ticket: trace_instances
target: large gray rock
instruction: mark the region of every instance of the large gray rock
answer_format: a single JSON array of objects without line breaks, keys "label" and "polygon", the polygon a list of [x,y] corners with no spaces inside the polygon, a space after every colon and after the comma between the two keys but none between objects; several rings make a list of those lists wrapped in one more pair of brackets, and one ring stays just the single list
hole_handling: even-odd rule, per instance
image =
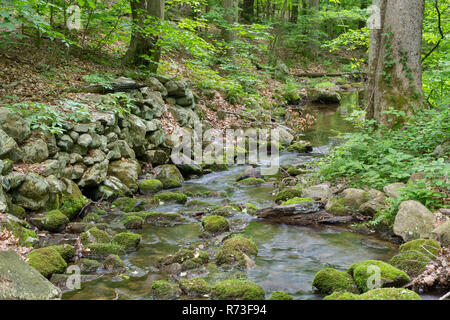
[{"label": "large gray rock", "polygon": [[302,197],[315,199],[317,200],[328,199],[332,197],[332,192],[330,188],[327,184],[319,184],[321,185],[310,186],[312,187],[304,188],[302,191]]},{"label": "large gray rock", "polygon": [[341,101],[341,97],[339,93],[335,90],[332,89],[334,88],[309,88],[307,91],[307,95],[310,100],[314,102],[325,103],[338,103]]},{"label": "large gray rock", "polygon": [[168,93],[168,96],[175,97],[183,97],[187,95],[187,82],[184,80],[169,80],[165,85],[166,88]]},{"label": "large gray rock", "polygon": [[6,108],[1,107],[0,110],[0,129],[1,129],[18,143],[20,143],[24,140],[30,136],[31,131],[28,123],[23,119],[16,114],[10,111]]},{"label": "large gray rock", "polygon": [[151,120],[155,118],[158,118],[162,116],[165,110],[165,104],[160,92],[154,91],[156,92],[149,92],[146,96],[145,100],[143,102],[144,105],[142,109],[142,114],[143,118],[147,120]]},{"label": "large gray rock", "polygon": [[83,176],[78,184],[80,187],[91,186],[97,185],[101,183],[106,179],[108,169],[109,161],[107,160],[102,161],[104,162],[97,163],[92,166],[86,170]]},{"label": "large gray rock", "polygon": [[126,160],[118,160],[110,163],[108,170],[108,175],[115,177],[128,187],[130,190],[135,191],[138,189],[138,178],[141,172],[141,166],[137,160],[132,160],[128,159]]},{"label": "large gray rock", "polygon": [[147,80],[147,83],[148,87],[144,88],[141,89],[144,99],[147,98],[148,94],[152,91],[157,91],[161,93],[162,97],[167,97],[168,93],[166,88],[164,86],[157,78],[153,77],[149,77]]},{"label": "large gray rock", "polygon": [[95,111],[91,113],[91,118],[93,121],[97,121],[101,123],[102,125],[107,126],[107,127],[116,125],[117,121],[117,120],[116,116],[114,112],[106,111]]},{"label": "large gray rock", "polygon": [[156,166],[166,164],[169,159],[169,157],[165,151],[156,149],[158,150],[147,150],[143,156],[143,158],[142,156],[143,161],[150,163],[155,167]]},{"label": "large gray rock", "polygon": [[147,142],[146,137],[147,127],[147,122],[138,117],[132,114],[128,114],[126,118],[128,124],[131,147],[136,147],[145,145]]},{"label": "large gray rock", "polygon": [[434,229],[432,232],[432,238],[440,242],[443,246],[450,247],[450,219],[446,219],[448,220],[442,224]]},{"label": "large gray rock", "polygon": [[179,106],[175,106],[170,109],[170,111],[181,127],[185,127],[193,128],[195,123],[200,121],[198,115],[192,110],[188,108],[184,108]]},{"label": "large gray rock", "polygon": [[400,195],[399,191],[407,186],[403,183],[397,182],[399,183],[395,183],[385,186],[383,189],[387,196],[393,198],[398,198]]},{"label": "large gray rock", "polygon": [[37,211],[45,208],[49,199],[49,185],[45,179],[40,176],[33,173],[26,175],[23,183],[12,193],[14,203],[28,209]]},{"label": "large gray rock", "polygon": [[6,212],[8,208],[7,201],[2,185],[0,185],[0,213],[5,212]]},{"label": "large gray rock", "polygon": [[345,201],[346,204],[353,209],[357,209],[364,203],[368,201],[368,194],[365,190],[352,188],[348,188],[343,191],[341,195]]},{"label": "large gray rock", "polygon": [[174,188],[176,187],[180,187],[184,181],[184,179],[181,173],[177,167],[174,165],[167,164],[158,166],[154,169],[154,174],[155,172],[156,179],[160,180],[163,184],[164,189]]},{"label": "large gray rock", "polygon": [[3,158],[7,156],[16,149],[18,148],[18,146],[15,140],[8,135],[7,136],[6,132],[1,129],[0,130],[0,158]]},{"label": "large gray rock", "polygon": [[200,165],[185,155],[181,153],[172,153],[170,157],[171,160],[183,174],[187,174],[187,175],[191,174],[200,175],[204,172],[203,171]]},{"label": "large gray rock", "polygon": [[23,159],[25,163],[39,163],[47,159],[49,155],[47,144],[44,140],[40,139],[34,139],[27,142],[27,143],[22,146],[22,151],[24,152],[24,156]]},{"label": "large gray rock", "polygon": [[0,300],[53,300],[61,298],[61,291],[56,287],[36,270],[20,259],[20,257],[14,251],[0,251]]},{"label": "large gray rock", "polygon": [[405,201],[400,204],[398,212],[396,216],[393,228],[394,234],[402,237],[405,242],[421,238],[432,238],[432,232],[435,228],[436,216],[419,202],[412,200],[408,201]]}]

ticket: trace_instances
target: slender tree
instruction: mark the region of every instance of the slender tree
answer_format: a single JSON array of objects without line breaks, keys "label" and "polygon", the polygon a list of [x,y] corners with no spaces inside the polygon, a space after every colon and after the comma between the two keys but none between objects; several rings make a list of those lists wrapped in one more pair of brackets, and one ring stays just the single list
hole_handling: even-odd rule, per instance
[{"label": "slender tree", "polygon": [[[234,24],[238,22],[238,0],[222,0],[222,5],[225,11],[225,19],[228,25],[222,29],[222,37],[226,42],[230,43],[234,41],[236,37],[236,32],[231,28]],[[230,57],[233,53],[233,49],[228,50],[228,54]]]},{"label": "slender tree", "polygon": [[[132,14],[132,18],[134,23],[129,47],[124,59],[126,63],[136,65],[134,66],[144,65],[148,65],[153,72],[157,71],[159,60],[160,60],[161,50],[158,46],[157,43],[159,37],[158,35],[150,34],[146,31],[146,26],[150,18],[155,18],[155,24],[164,19],[164,8],[165,0],[130,0]],[[144,55],[151,57],[151,63],[149,60],[142,57]]]},{"label": "slender tree", "polygon": [[[392,107],[407,114],[411,113],[413,106],[420,106],[423,101],[421,56],[422,42],[422,31],[425,0],[374,0],[373,5],[380,10],[374,10],[372,17],[369,56],[369,82],[367,95],[368,109],[368,117],[376,120],[382,124],[393,124],[389,115],[383,112]],[[396,120],[402,122],[401,118]]]}]

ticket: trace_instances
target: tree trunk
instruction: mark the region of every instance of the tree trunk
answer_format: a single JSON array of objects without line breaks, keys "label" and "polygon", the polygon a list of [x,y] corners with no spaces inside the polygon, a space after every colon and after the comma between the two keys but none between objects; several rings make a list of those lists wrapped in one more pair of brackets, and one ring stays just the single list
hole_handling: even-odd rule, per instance
[{"label": "tree trunk", "polygon": [[250,22],[254,21],[254,0],[243,0],[243,6],[242,15],[242,19],[246,22]]},{"label": "tree trunk", "polygon": [[[148,35],[141,31],[140,28],[145,28],[145,19],[152,17],[156,18],[156,24],[159,21],[164,20],[164,8],[165,0],[131,0],[130,2],[132,14],[132,18],[137,27],[133,28],[129,47],[124,59],[125,63],[134,65],[135,66],[144,65],[149,66],[152,72],[156,72],[160,58],[161,52],[161,48],[156,45],[159,37],[158,35]],[[151,61],[141,56],[146,55],[150,57]]]},{"label": "tree trunk", "polygon": [[[227,27],[223,28],[221,33],[222,37],[226,42],[230,43],[234,41],[236,36],[236,32],[231,29],[233,25],[238,22],[238,0],[222,0],[222,5],[225,11],[225,19],[227,23]],[[229,49],[227,54],[230,56],[233,54],[233,48]]]},{"label": "tree trunk", "polygon": [[373,24],[370,36],[369,63],[369,78],[367,102],[368,102],[367,117],[377,120],[381,124],[387,124],[391,126],[403,123],[405,119],[401,116],[388,115],[383,112],[392,107],[407,114],[411,114],[413,107],[422,105],[423,101],[421,57],[422,41],[422,30],[425,0],[374,0],[372,4],[380,6],[380,14],[379,25]]},{"label": "tree trunk", "polygon": [[297,1],[293,3],[291,9],[290,22],[296,24],[298,20],[298,9],[299,5],[298,1]]}]

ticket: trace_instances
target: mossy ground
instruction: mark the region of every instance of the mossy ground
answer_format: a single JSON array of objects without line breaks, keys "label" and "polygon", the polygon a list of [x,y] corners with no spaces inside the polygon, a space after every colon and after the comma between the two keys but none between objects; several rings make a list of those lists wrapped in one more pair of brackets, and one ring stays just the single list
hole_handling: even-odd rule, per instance
[{"label": "mossy ground", "polygon": [[185,194],[174,192],[164,192],[162,193],[156,194],[154,197],[157,202],[162,203],[166,203],[175,202],[180,204],[184,204],[186,203],[188,198]]},{"label": "mossy ground", "polygon": [[287,293],[282,291],[274,291],[273,293],[272,291],[272,296],[268,299],[271,300],[293,300],[293,297]]},{"label": "mossy ground", "polygon": [[213,294],[217,299],[222,300],[264,300],[265,296],[264,291],[262,287],[248,280],[226,280],[216,284],[213,288]]}]

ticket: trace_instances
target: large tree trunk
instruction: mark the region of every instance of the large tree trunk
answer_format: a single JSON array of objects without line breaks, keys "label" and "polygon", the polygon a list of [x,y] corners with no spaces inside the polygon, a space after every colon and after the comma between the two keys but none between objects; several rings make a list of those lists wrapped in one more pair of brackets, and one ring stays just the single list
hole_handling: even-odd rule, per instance
[{"label": "large tree trunk", "polygon": [[[238,0],[222,0],[222,5],[225,11],[225,19],[228,25],[227,27],[222,29],[222,37],[226,42],[230,43],[234,41],[236,36],[236,32],[233,30],[231,28],[234,24],[238,22]],[[233,54],[233,50],[229,48],[228,53],[229,57]]]},{"label": "large tree trunk", "polygon": [[368,107],[367,112],[368,118],[373,118],[381,124],[387,124],[391,126],[402,123],[404,118],[382,113],[392,107],[397,110],[410,114],[414,106],[420,106],[423,101],[421,60],[422,38],[422,30],[425,0],[373,0],[373,4],[380,8],[380,14],[379,25],[374,24],[370,36],[369,63],[369,82],[367,96]]},{"label": "large tree trunk", "polygon": [[[156,18],[157,23],[162,20],[164,20],[164,8],[165,0],[131,0],[130,2],[133,20],[136,25],[132,32],[130,44],[124,59],[126,64],[132,64],[136,66],[145,65],[150,67],[151,71],[156,72],[160,58],[161,50],[157,45],[159,35],[148,35],[138,30],[145,27],[145,19],[152,17]],[[151,57],[151,62],[141,56],[146,55]]]}]

